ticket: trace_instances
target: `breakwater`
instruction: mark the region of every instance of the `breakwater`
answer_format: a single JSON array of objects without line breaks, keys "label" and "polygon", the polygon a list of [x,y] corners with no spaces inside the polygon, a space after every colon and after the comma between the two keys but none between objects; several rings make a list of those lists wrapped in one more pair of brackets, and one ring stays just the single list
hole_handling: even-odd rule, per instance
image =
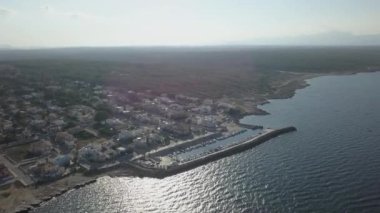
[{"label": "breakwater", "polygon": [[285,127],[287,128],[276,129],[268,131],[241,143],[223,149],[203,156],[186,162],[169,166],[165,168],[156,168],[146,167],[137,163],[133,162],[126,162],[125,164],[137,170],[141,175],[145,176],[160,177],[164,177],[176,174],[208,163],[237,153],[241,152],[258,145],[282,134],[298,130],[294,127]]}]

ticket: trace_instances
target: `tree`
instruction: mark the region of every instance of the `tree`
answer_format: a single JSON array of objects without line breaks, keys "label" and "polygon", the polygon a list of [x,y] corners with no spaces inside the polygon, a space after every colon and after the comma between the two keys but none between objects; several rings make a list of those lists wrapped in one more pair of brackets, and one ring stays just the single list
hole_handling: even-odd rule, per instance
[{"label": "tree", "polygon": [[95,115],[94,119],[96,122],[100,122],[105,120],[109,117],[109,113],[108,113],[105,111],[97,111],[97,113]]}]

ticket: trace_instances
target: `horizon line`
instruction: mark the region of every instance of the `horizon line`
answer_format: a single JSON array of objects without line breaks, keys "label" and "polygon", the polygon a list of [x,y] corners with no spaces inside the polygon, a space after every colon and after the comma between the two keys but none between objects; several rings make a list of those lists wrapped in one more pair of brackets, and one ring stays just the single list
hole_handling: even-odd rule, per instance
[{"label": "horizon line", "polygon": [[61,49],[80,49],[103,48],[169,48],[167,49],[174,48],[202,48],[217,47],[215,48],[222,47],[231,47],[231,48],[235,47],[239,48],[250,47],[380,47],[380,44],[346,44],[348,45],[342,44],[302,44],[208,44],[204,45],[95,45],[61,46],[42,46],[22,47],[18,46],[6,45],[2,48],[0,44],[0,50],[38,50]]}]

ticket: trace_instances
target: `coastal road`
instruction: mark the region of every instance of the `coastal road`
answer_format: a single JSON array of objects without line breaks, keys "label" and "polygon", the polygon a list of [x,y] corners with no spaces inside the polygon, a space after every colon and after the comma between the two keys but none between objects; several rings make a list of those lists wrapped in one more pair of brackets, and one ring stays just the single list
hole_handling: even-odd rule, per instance
[{"label": "coastal road", "polygon": [[18,179],[24,186],[28,186],[34,183],[30,177],[26,175],[16,166],[7,159],[4,155],[0,155],[0,162],[3,163],[12,174],[15,178],[16,179]]}]

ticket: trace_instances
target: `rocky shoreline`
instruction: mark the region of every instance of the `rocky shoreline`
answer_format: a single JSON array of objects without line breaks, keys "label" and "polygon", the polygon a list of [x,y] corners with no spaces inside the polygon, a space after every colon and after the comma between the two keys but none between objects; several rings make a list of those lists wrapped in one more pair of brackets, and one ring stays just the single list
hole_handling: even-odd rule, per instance
[{"label": "rocky shoreline", "polygon": [[41,206],[45,203],[69,191],[79,189],[83,187],[96,182],[97,180],[97,178],[90,178],[90,179],[86,181],[75,185],[71,187],[67,187],[59,190],[57,192],[50,195],[37,200],[31,204],[23,205],[18,206],[15,210],[16,213],[24,213],[29,212],[35,208],[37,208]]}]

